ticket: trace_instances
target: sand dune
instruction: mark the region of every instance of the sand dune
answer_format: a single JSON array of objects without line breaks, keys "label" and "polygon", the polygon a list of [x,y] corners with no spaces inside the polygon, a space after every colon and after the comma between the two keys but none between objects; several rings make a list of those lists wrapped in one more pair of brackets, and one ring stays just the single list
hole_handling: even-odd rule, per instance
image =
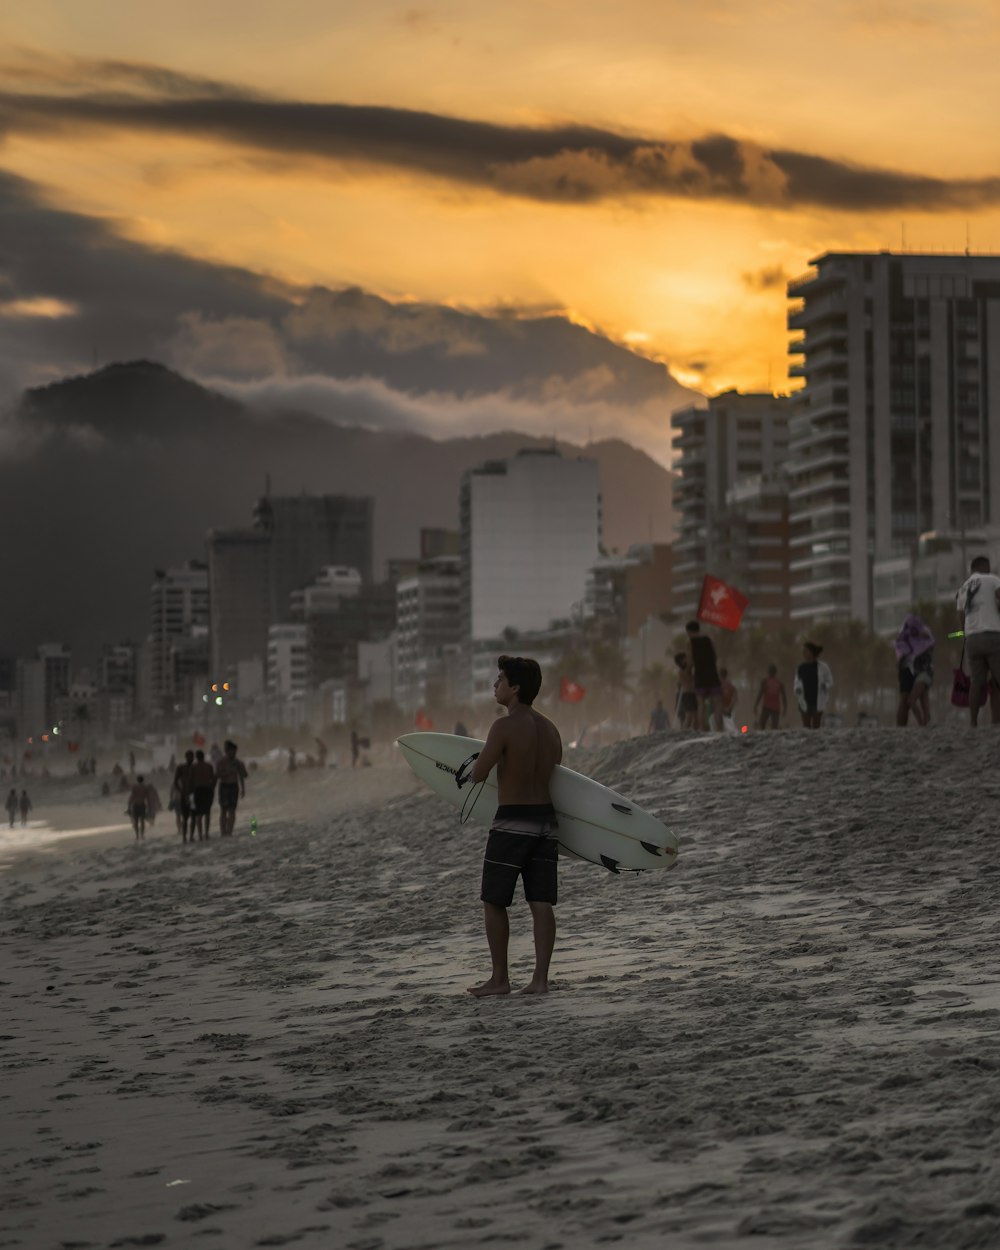
[{"label": "sand dune", "polygon": [[[251,800],[261,833],[182,848],[162,819],[146,845],[62,849],[2,875],[5,1023],[0,1244],[12,1246],[343,1246],[358,1250],[513,1243],[531,1248],[619,1243],[632,1247],[840,1246],[984,1248],[999,1244],[1000,864],[996,859],[996,733],[948,728],[637,739],[568,761],[650,807],[683,835],[677,871],[617,877],[576,862],[563,865],[553,992],[546,999],[471,999],[462,991],[487,971],[477,898],[483,830],[458,826],[454,811],[417,789],[403,768],[261,777]],[[512,973],[526,979],[532,965],[527,909],[512,910]]]}]

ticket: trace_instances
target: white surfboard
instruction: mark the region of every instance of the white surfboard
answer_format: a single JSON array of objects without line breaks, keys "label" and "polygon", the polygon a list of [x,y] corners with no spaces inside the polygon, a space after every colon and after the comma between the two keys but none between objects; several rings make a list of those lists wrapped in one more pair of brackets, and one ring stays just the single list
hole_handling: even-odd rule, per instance
[{"label": "white surfboard", "polygon": [[[550,783],[550,793],[558,818],[557,838],[561,849],[576,858],[607,868],[611,872],[674,868],[677,861],[678,838],[656,818],[611,789],[564,766],[558,766]],[[466,819],[489,826],[498,804],[495,768],[480,791],[469,782],[460,790],[455,782],[458,769],[485,745],[481,740],[436,732],[415,732],[401,736],[396,742],[416,776],[456,808],[465,808]]]}]

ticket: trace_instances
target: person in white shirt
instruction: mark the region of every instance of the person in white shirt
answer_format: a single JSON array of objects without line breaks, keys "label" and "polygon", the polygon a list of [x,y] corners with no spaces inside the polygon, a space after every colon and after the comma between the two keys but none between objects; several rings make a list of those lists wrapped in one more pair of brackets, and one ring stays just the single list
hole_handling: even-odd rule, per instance
[{"label": "person in white shirt", "polygon": [[[990,563],[987,557],[979,556],[972,560],[969,577],[956,594],[956,603],[960,626],[965,632],[965,651],[969,660],[971,680],[969,708],[971,726],[976,726],[984,686],[991,674],[995,688],[1000,689],[1000,578],[990,572]],[[993,723],[1000,721],[1000,706],[991,705]]]}]

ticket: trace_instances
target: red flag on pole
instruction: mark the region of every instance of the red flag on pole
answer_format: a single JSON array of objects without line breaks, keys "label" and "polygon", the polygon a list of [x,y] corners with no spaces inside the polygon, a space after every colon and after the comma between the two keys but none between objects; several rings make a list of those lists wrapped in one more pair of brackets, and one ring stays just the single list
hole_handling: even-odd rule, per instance
[{"label": "red flag on pole", "polygon": [[586,693],[586,689],[574,680],[564,677],[560,677],[560,700],[564,702],[575,703],[582,701]]},{"label": "red flag on pole", "polygon": [[433,722],[422,708],[417,710],[414,721],[415,726],[418,730],[427,731],[433,730]]},{"label": "red flag on pole", "polygon": [[743,594],[712,575],[705,574],[697,615],[698,619],[731,631],[738,630],[743,613],[749,601]]}]

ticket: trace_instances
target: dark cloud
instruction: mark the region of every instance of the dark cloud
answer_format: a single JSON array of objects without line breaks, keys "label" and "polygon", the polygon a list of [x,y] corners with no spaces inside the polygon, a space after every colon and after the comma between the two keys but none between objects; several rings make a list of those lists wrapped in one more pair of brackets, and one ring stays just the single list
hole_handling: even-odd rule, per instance
[{"label": "dark cloud", "polygon": [[742,273],[742,281],[751,291],[766,292],[781,289],[783,292],[790,277],[781,265],[775,265],[748,272]]},{"label": "dark cloud", "polygon": [[237,268],[205,263],[175,252],[152,249],[119,237],[108,222],[51,207],[28,181],[0,171],[0,276],[6,301],[54,300],[65,303],[73,312],[62,317],[18,316],[4,318],[0,347],[0,373],[23,384],[49,376],[60,376],[102,360],[161,355],[172,343],[184,316],[202,308],[217,317],[279,318],[289,307],[289,298],[259,276]]},{"label": "dark cloud", "polygon": [[108,92],[117,88],[146,93],[154,97],[201,98],[264,98],[260,92],[216,79],[179,72],[152,63],[52,54],[19,47],[0,66],[0,78],[12,82],[76,95],[86,90]]},{"label": "dark cloud", "polygon": [[211,264],[121,238],[109,223],[52,207],[28,181],[0,173],[0,400],[27,385],[85,371],[109,361],[145,358],[163,361],[188,375],[278,406],[314,407],[338,421],[380,428],[428,430],[441,438],[452,429],[554,429],[583,438],[589,430],[634,432],[636,443],[663,457],[669,456],[664,415],[692,397],[660,363],[649,361],[552,311],[506,308],[495,316],[430,304],[390,301],[360,289],[292,288],[242,269]]},{"label": "dark cloud", "polygon": [[185,135],[214,140],[242,150],[290,158],[364,164],[420,173],[538,200],[581,203],[641,195],[727,200],[787,207],[808,204],[847,210],[971,208],[1000,200],[1000,177],[949,180],[866,166],[800,151],[766,147],[720,134],[688,140],[642,137],[571,124],[547,127],[507,126],[397,108],[273,100],[150,65],[132,65],[121,61],[104,63],[114,84],[135,89],[114,95],[89,89],[75,93],[14,91],[0,94],[0,131],[75,130],[90,126]]}]

